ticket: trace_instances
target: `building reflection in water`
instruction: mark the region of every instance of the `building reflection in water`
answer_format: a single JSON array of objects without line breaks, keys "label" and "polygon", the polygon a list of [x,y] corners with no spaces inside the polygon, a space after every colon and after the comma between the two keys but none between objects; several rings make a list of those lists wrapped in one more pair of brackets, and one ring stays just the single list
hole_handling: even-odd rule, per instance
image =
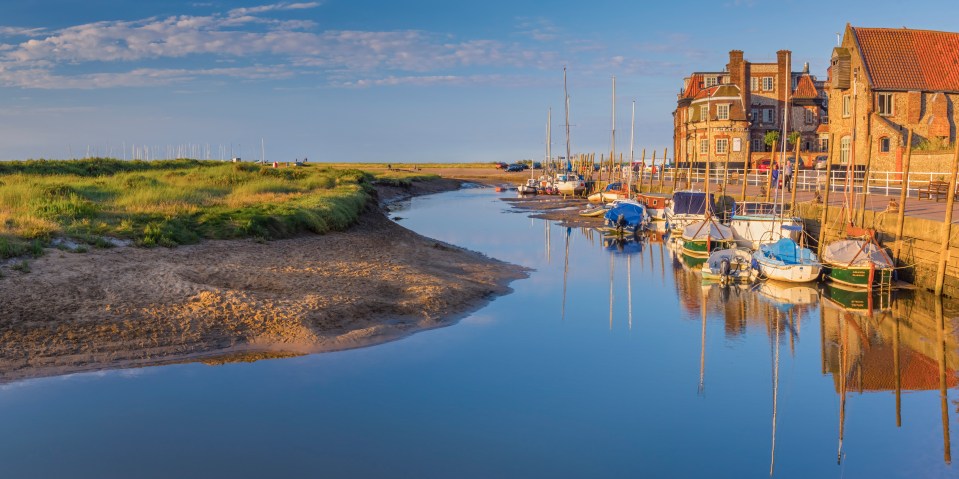
[{"label": "building reflection in water", "polygon": [[[850,395],[892,391],[895,395],[895,422],[900,428],[903,420],[901,395],[905,391],[939,391],[941,408],[944,461],[951,465],[949,390],[959,386],[959,345],[956,320],[959,302],[944,304],[943,300],[923,291],[899,291],[884,295],[848,291],[829,284],[795,285],[767,281],[748,286],[704,284],[695,265],[674,250],[672,263],[678,301],[690,318],[702,319],[704,333],[706,316],[722,318],[727,338],[744,335],[747,329],[765,328],[770,339],[773,368],[773,432],[776,426],[775,419],[778,377],[779,344],[788,341],[791,355],[800,336],[801,319],[817,313],[820,325],[821,373],[831,375],[839,402],[838,427],[838,461],[842,462],[847,399]],[[700,386],[702,391],[705,364],[705,335],[702,340]]]}]

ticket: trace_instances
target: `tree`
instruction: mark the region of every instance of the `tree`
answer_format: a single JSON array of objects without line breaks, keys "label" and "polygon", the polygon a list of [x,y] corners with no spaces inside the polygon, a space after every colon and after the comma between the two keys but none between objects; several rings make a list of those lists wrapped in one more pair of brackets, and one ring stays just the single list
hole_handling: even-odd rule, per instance
[{"label": "tree", "polygon": [[764,137],[764,143],[772,149],[770,150],[775,150],[775,146],[778,142],[780,138],[780,133],[777,131],[768,131]]},{"label": "tree", "polygon": [[801,136],[800,132],[796,131],[794,131],[789,134],[788,139],[791,144],[792,144],[794,148]]}]

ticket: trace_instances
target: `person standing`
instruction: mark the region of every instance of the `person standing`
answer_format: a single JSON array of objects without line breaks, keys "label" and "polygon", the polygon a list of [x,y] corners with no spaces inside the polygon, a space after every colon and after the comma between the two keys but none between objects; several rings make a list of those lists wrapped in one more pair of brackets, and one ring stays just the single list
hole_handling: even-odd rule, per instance
[{"label": "person standing", "polygon": [[785,187],[788,192],[791,192],[792,183],[793,167],[793,163],[787,160],[785,167],[784,174],[784,179]]}]

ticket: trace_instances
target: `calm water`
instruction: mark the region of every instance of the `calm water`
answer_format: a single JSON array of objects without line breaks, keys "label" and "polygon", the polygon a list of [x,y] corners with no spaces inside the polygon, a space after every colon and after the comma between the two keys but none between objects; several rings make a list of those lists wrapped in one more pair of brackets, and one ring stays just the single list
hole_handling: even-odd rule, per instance
[{"label": "calm water", "polygon": [[[954,309],[921,296],[903,297],[871,315],[844,310],[814,290],[767,285],[759,290],[708,288],[660,243],[606,248],[597,234],[564,228],[512,212],[490,189],[474,189],[414,199],[400,222],[418,232],[535,269],[529,279],[513,282],[514,291],[450,327],[424,332],[389,344],[346,352],[219,366],[189,364],[31,380],[0,386],[0,477],[520,477],[769,477],[865,477],[957,477],[959,468],[951,462],[950,444],[957,440],[959,356]],[[847,304],[860,298],[837,297]],[[788,306],[785,296],[802,304]]]}]

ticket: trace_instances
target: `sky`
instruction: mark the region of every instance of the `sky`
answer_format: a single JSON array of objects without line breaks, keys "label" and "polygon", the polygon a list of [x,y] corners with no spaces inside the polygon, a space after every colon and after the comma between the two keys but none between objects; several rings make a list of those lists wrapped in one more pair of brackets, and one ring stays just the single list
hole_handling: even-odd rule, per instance
[{"label": "sky", "polygon": [[708,2],[578,1],[330,0],[285,2],[245,1],[1,0],[0,5],[0,159],[108,157],[125,158],[228,158],[354,162],[493,162],[545,157],[547,112],[551,107],[553,154],[565,152],[563,68],[568,68],[572,152],[606,152],[611,148],[613,76],[616,80],[616,151],[628,154],[632,104],[635,100],[635,153],[659,151],[672,145],[672,113],[683,78],[693,71],[722,71],[730,50],[741,49],[752,62],[774,61],[777,49],[793,50],[794,70],[808,61],[812,73],[824,79],[829,56],[847,22],[856,26],[954,30],[959,4],[954,1],[920,1],[921,8],[903,8],[901,2],[848,0],[824,2],[809,1],[717,0]]}]

